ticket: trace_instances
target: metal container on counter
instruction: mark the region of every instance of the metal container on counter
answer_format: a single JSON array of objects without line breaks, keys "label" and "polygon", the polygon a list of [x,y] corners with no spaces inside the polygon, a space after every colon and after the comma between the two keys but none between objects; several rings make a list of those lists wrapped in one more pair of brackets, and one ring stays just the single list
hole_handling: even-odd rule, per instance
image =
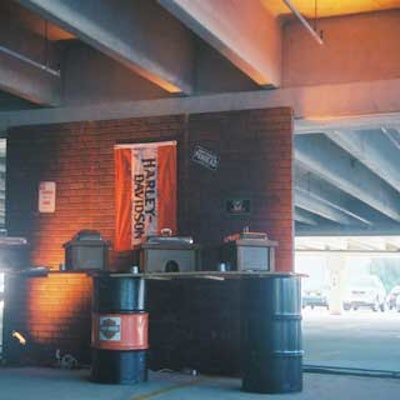
[{"label": "metal container on counter", "polygon": [[80,270],[103,269],[107,269],[110,242],[104,239],[99,232],[90,230],[81,230],[69,241],[62,246],[65,248],[65,270]]},{"label": "metal container on counter", "polygon": [[190,237],[168,236],[153,236],[148,238],[146,242],[141,245],[141,264],[143,267],[144,272],[183,272],[196,271],[200,266],[200,250],[199,246],[193,243],[193,239]]}]

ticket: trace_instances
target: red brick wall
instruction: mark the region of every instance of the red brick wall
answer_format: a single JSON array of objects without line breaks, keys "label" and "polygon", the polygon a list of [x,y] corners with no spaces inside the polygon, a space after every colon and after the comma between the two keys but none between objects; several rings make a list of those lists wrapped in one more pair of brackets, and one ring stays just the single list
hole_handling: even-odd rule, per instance
[{"label": "red brick wall", "polygon": [[[69,241],[78,230],[85,229],[99,230],[106,240],[114,241],[114,163],[113,148],[114,144],[174,139],[178,141],[178,229],[180,234],[193,235],[196,241],[204,246],[203,269],[214,268],[218,258],[217,247],[226,235],[239,232],[247,225],[251,230],[266,232],[271,239],[279,241],[277,256],[277,270],[292,271],[293,240],[292,199],[292,114],[289,108],[131,119],[16,128],[9,132],[7,160],[7,184],[6,223],[10,236],[24,236],[30,243],[32,265],[50,266],[55,269],[64,261],[63,243]],[[5,325],[5,350],[15,359],[31,355],[35,359],[52,360],[57,347],[83,359],[88,358],[90,328],[88,299],[90,286],[85,275],[69,273],[55,273],[46,278],[16,278],[7,297]],[[57,183],[56,210],[55,214],[38,214],[37,207],[39,182],[48,180]],[[219,155],[218,170],[212,171],[194,162],[191,158],[197,144]],[[251,213],[244,215],[231,215],[226,212],[226,200],[240,197],[251,201]],[[131,254],[117,254],[111,251],[110,264],[112,269],[130,266]],[[21,329],[30,338],[29,347],[22,349],[10,336],[13,329]]]},{"label": "red brick wall", "polygon": [[[78,123],[18,128],[9,132],[7,162],[7,211],[6,224],[10,235],[27,237],[31,245],[31,258],[33,265],[43,265],[55,268],[64,261],[64,250],[62,245],[73,237],[76,232],[82,229],[98,230],[108,240],[113,241],[114,229],[114,165],[113,146],[118,143],[179,139],[183,128],[183,117],[171,117]],[[52,214],[39,214],[37,210],[38,188],[39,181],[56,181],[56,212]],[[110,266],[117,267],[119,261],[112,252]]]},{"label": "red brick wall", "polygon": [[[92,282],[90,277],[83,273],[69,272],[58,273],[54,272],[47,276],[35,277],[12,275],[6,275],[6,292],[5,297],[4,320],[3,355],[8,363],[56,365],[56,350],[60,349],[60,355],[70,354],[81,364],[90,364],[91,290]],[[26,345],[22,346],[11,336],[14,330],[20,332],[27,340]]]},{"label": "red brick wall", "polygon": [[[271,239],[279,241],[277,267],[281,270],[292,270],[292,217],[292,111],[287,108],[272,109],[179,116],[156,117],[16,128],[9,132],[7,162],[7,210],[6,223],[10,235],[27,237],[31,245],[31,260],[34,265],[44,265],[56,268],[65,259],[62,245],[81,229],[99,230],[105,238],[113,243],[114,233],[114,169],[113,144],[174,139],[178,140],[179,198],[179,217],[178,226],[181,234],[192,234],[198,242],[207,245],[220,243],[225,235],[237,232],[246,226],[255,231],[265,231]],[[44,180],[55,181],[57,185],[56,213],[52,214],[38,214],[37,209],[38,183]],[[218,170],[214,173],[191,161],[191,153],[196,143],[219,154],[220,162]],[[246,216],[229,216],[225,211],[225,200],[237,196],[248,197],[251,201],[251,214]],[[117,269],[124,264],[129,264],[129,256],[111,253],[111,267]],[[215,267],[215,255],[204,268]]]},{"label": "red brick wall", "polygon": [[[208,247],[202,259],[214,266],[219,254],[217,250],[213,255],[215,244],[220,244],[225,236],[242,231],[247,226],[251,231],[266,232],[270,239],[279,241],[276,260],[278,270],[290,272],[293,268],[293,213],[292,184],[292,125],[291,110],[286,108],[277,109],[203,114],[191,116],[189,120],[189,156],[198,144],[219,156],[219,165],[217,170],[213,171],[193,162],[188,163],[189,167],[183,187],[187,189],[186,204],[189,216],[183,220],[187,223],[187,229],[195,236],[198,242]],[[231,215],[226,210],[227,199],[243,198],[250,201],[250,213],[241,215]]]}]

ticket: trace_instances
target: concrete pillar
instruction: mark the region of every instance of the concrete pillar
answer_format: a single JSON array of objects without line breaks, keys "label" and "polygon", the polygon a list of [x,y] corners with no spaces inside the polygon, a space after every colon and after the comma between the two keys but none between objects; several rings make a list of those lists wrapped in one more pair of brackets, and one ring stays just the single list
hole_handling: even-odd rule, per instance
[{"label": "concrete pillar", "polygon": [[329,299],[329,308],[330,314],[335,315],[341,315],[343,311],[343,301],[345,288],[346,276],[347,276],[346,269],[346,256],[342,253],[330,253],[327,257],[328,280],[330,288]]}]

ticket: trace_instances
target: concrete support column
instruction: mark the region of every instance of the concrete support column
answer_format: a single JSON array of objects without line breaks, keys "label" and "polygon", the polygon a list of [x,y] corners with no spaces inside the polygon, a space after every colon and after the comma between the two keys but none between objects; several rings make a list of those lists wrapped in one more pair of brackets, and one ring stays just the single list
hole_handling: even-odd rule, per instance
[{"label": "concrete support column", "polygon": [[343,301],[345,288],[346,276],[347,276],[346,269],[346,256],[341,253],[332,253],[327,255],[327,261],[328,277],[330,288],[331,288],[329,296],[329,308],[330,314],[334,315],[338,315],[342,314],[343,310]]}]

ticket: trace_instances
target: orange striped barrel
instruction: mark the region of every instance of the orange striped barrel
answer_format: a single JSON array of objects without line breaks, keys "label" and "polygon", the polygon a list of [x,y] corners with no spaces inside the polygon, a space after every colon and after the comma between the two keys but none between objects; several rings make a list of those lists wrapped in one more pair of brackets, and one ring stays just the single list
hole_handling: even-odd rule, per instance
[{"label": "orange striped barrel", "polygon": [[131,314],[103,314],[93,313],[92,318],[92,346],[99,349],[116,350],[144,350],[148,349],[148,313],[143,312]]},{"label": "orange striped barrel", "polygon": [[139,383],[147,380],[148,318],[148,314],[145,310],[145,280],[134,275],[101,274],[94,277],[92,305],[92,381],[104,383],[127,384]]}]

